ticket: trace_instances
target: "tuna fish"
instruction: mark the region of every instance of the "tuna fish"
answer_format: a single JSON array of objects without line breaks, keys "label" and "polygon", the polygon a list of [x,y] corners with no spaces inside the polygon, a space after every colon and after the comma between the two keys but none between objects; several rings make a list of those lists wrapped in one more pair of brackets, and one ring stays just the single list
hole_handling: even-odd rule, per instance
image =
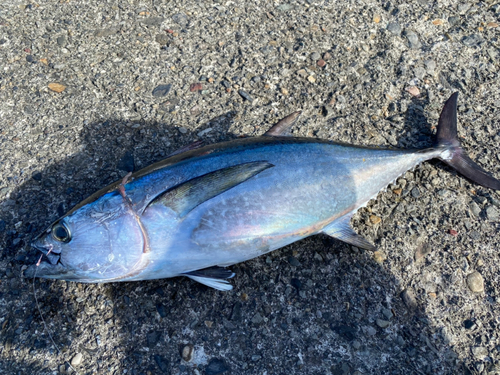
[{"label": "tuna fish", "polygon": [[314,234],[323,233],[360,248],[374,249],[373,245],[355,232],[350,225],[351,215],[406,171],[429,159],[440,159],[474,182],[489,188],[500,190],[500,181],[491,176],[469,158],[461,147],[457,135],[457,92],[445,104],[440,117],[434,147],[421,150],[408,150],[361,147],[312,138],[295,138],[287,134],[297,117],[295,113],[282,120],[261,137],[247,138],[201,147],[196,145],[124,178],[89,197],[53,224],[34,241],[33,246],[44,254],[43,260],[25,271],[26,276],[94,283],[143,280],[185,276],[219,290],[229,290],[233,287],[227,280],[235,275],[225,267],[257,257]]}]

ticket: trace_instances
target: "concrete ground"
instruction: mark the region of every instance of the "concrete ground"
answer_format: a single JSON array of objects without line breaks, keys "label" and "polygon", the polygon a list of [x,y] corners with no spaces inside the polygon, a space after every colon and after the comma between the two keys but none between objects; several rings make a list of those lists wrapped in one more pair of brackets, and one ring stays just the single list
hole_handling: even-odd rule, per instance
[{"label": "concrete ground", "polygon": [[[39,259],[29,242],[55,219],[100,188],[198,139],[208,143],[261,134],[280,118],[296,110],[304,111],[292,134],[364,145],[424,148],[430,144],[443,103],[455,90],[459,92],[459,133],[466,151],[484,168],[500,179],[499,3],[495,0],[476,1],[425,0],[395,1],[258,1],[60,0],[2,0],[0,10],[0,373],[11,374],[200,374],[500,374],[500,194],[476,185],[439,162],[424,163],[400,178],[353,218],[354,229],[377,245],[377,253],[364,252],[324,236],[314,236],[257,259],[233,266],[233,292],[219,292],[184,278],[119,284],[89,285],[67,282],[23,279],[22,270]],[[32,286],[36,287],[39,307],[58,350],[48,337],[35,302]]]}]

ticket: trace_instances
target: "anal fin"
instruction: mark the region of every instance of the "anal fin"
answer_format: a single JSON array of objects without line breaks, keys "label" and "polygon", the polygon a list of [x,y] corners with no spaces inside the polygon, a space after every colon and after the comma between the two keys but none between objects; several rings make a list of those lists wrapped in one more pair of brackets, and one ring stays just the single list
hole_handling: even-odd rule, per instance
[{"label": "anal fin", "polygon": [[188,277],[195,281],[215,289],[223,291],[228,291],[233,289],[233,286],[226,280],[231,278],[235,275],[233,272],[222,267],[215,266],[213,267],[207,268],[193,271],[182,274]]},{"label": "anal fin", "polygon": [[332,237],[347,243],[360,248],[372,251],[376,250],[376,247],[367,240],[355,232],[350,225],[351,213],[336,220],[328,225],[322,229],[322,232]]}]

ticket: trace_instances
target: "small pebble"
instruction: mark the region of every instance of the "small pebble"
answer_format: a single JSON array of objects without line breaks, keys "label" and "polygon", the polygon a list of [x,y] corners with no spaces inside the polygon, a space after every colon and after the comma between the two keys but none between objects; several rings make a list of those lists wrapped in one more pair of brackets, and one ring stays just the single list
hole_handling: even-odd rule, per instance
[{"label": "small pebble", "polygon": [[495,206],[488,206],[486,209],[486,215],[488,219],[494,221],[498,221],[499,219],[500,214],[498,210]]},{"label": "small pebble", "polygon": [[415,77],[421,80],[424,79],[425,75],[427,74],[425,69],[422,67],[416,67],[414,71]]},{"label": "small pebble", "polygon": [[468,275],[467,278],[467,285],[472,292],[476,293],[480,293],[484,291],[484,280],[482,276],[479,272],[475,271],[474,272]]},{"label": "small pebble", "polygon": [[482,37],[480,35],[476,34],[472,34],[472,35],[466,37],[462,40],[463,44],[469,47],[473,47],[478,46],[484,41]]},{"label": "small pebble", "polygon": [[166,373],[169,369],[168,363],[165,358],[162,357],[162,356],[155,354],[153,357],[158,367],[162,372]]},{"label": "small pebble", "polygon": [[460,17],[458,16],[453,16],[448,18],[448,23],[452,26],[454,26],[458,24],[459,22],[460,24]]},{"label": "small pebble", "polygon": [[475,324],[472,320],[468,319],[463,322],[464,327],[469,330],[473,328],[475,325]]},{"label": "small pebble", "polygon": [[156,306],[158,313],[160,316],[160,317],[164,318],[168,315],[167,314],[165,307],[161,304],[157,304]]},{"label": "small pebble", "polygon": [[375,336],[377,332],[377,331],[374,327],[370,326],[369,326],[364,329],[366,335],[369,336]]},{"label": "small pebble", "polygon": [[480,213],[481,213],[481,209],[476,202],[474,202],[474,201],[470,203],[469,208],[471,212],[474,216],[479,217]]},{"label": "small pebble", "polygon": [[230,370],[228,366],[226,365],[224,361],[221,360],[216,358],[212,358],[205,369],[205,374],[208,375],[215,375],[222,374],[225,372]]},{"label": "small pebble", "polygon": [[488,356],[488,352],[487,348],[483,347],[473,347],[472,349],[472,353],[476,359],[482,359],[487,356]]},{"label": "small pebble", "polygon": [[172,20],[179,25],[183,27],[187,26],[188,22],[188,18],[187,18],[186,14],[182,13],[178,13],[173,15],[172,16]]},{"label": "small pebble", "polygon": [[239,91],[238,89],[238,94],[244,99],[251,102],[254,100],[246,91],[240,89]]},{"label": "small pebble", "polygon": [[436,68],[436,64],[434,60],[425,60],[424,63],[427,73],[433,75]]},{"label": "small pebble", "polygon": [[295,6],[294,4],[290,4],[284,3],[286,4],[281,4],[276,7],[279,11],[283,11],[284,12],[289,11],[295,8]]},{"label": "small pebble", "polygon": [[288,258],[288,262],[293,266],[298,267],[302,264],[294,257],[292,256],[289,256]]},{"label": "small pebble", "polygon": [[190,85],[190,91],[193,92],[199,91],[202,90],[202,84],[200,83],[195,83]]},{"label": "small pebble", "polygon": [[185,134],[189,131],[184,127],[180,127],[179,130],[180,133]]},{"label": "small pebble", "polygon": [[317,61],[317,65],[320,67],[324,67],[326,64],[325,60],[321,59]]},{"label": "small pebble", "polygon": [[57,37],[57,44],[62,47],[64,47],[66,45],[67,41],[67,39],[65,35],[64,35]]},{"label": "small pebble", "polygon": [[380,319],[376,319],[376,324],[381,328],[386,328],[390,325],[390,321]]},{"label": "small pebble", "polygon": [[307,77],[307,80],[311,83],[317,82],[316,81],[316,79],[311,75]]},{"label": "small pebble", "polygon": [[165,34],[157,34],[155,37],[155,41],[161,45],[162,46],[163,46],[167,45],[169,41],[169,37]]},{"label": "small pebble", "polygon": [[82,363],[83,359],[83,355],[81,353],[77,353],[72,359],[71,361],[71,365],[75,367],[78,366]]},{"label": "small pebble", "polygon": [[207,128],[197,133],[197,136],[200,137],[201,137],[209,133],[214,129],[211,128]]},{"label": "small pebble", "polygon": [[259,314],[261,313],[257,313],[257,315],[256,313],[252,319],[251,318],[252,323],[257,324],[259,324],[263,322],[263,317]]},{"label": "small pebble", "polygon": [[321,55],[317,52],[315,52],[311,54],[311,59],[314,61],[316,61],[320,59],[321,57]]},{"label": "small pebble", "polygon": [[382,309],[382,313],[387,320],[388,320],[392,319],[393,315],[392,311],[390,309],[384,308]]},{"label": "small pebble", "polygon": [[189,344],[185,346],[184,347],[182,350],[182,359],[187,362],[190,362],[193,358],[194,349],[193,345]]},{"label": "small pebble", "polygon": [[373,251],[373,259],[374,259],[376,263],[381,264],[386,260],[386,256],[383,252],[379,251],[375,251],[374,253]]},{"label": "small pebble", "polygon": [[425,257],[427,255],[431,253],[431,248],[429,244],[425,243],[424,244],[420,244],[415,251],[414,259],[418,262],[419,261]]},{"label": "small pebble", "polygon": [[420,90],[415,86],[410,86],[406,88],[406,91],[411,94],[411,95],[415,97],[420,95]]},{"label": "small pebble", "polygon": [[405,304],[409,310],[415,310],[418,306],[416,298],[414,293],[413,290],[408,288],[408,289],[403,290],[403,291],[400,296]]},{"label": "small pebble", "polygon": [[380,223],[381,222],[381,218],[375,215],[371,215],[369,218],[370,222],[375,225],[376,224]]},{"label": "small pebble", "polygon": [[307,73],[305,69],[301,69],[296,72],[297,74],[298,75],[302,77],[307,77]]},{"label": "small pebble", "polygon": [[293,287],[298,290],[300,289],[302,285],[300,280],[296,278],[292,278],[290,282]]},{"label": "small pebble", "polygon": [[393,34],[399,36],[401,35],[401,30],[402,32],[401,26],[396,22],[390,22],[387,26],[387,30]]},{"label": "small pebble", "polygon": [[167,95],[170,91],[172,87],[172,84],[168,84],[164,85],[159,85],[152,91],[152,95],[155,97],[162,97]]},{"label": "small pebble", "polygon": [[327,61],[331,58],[331,54],[329,52],[325,52],[323,56],[323,60]]},{"label": "small pebble", "polygon": [[421,46],[418,36],[414,31],[409,30],[409,31],[406,32],[406,37],[408,41],[410,49],[419,49]]},{"label": "small pebble", "polygon": [[49,83],[48,86],[48,88],[52,91],[59,93],[63,92],[66,88],[67,87],[63,85],[58,83]]}]

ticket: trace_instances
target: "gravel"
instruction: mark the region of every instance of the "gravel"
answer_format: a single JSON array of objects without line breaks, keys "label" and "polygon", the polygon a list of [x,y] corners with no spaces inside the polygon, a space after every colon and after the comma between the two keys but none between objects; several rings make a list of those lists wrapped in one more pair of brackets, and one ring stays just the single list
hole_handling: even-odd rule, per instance
[{"label": "gravel", "polygon": [[[184,278],[117,284],[90,285],[44,280],[35,281],[40,309],[60,352],[55,348],[45,330],[34,299],[32,281],[21,278],[23,268],[39,260],[29,243],[54,220],[95,191],[202,138],[206,144],[262,134],[287,113],[303,111],[292,135],[380,147],[421,148],[431,146],[440,109],[452,92],[459,91],[459,134],[470,156],[494,176],[500,177],[500,101],[498,25],[500,6],[494,2],[363,1],[205,2],[114,1],[110,2],[22,2],[7,0],[0,3],[0,300],[0,372],[32,374],[70,373],[68,365],[79,352],[82,356],[78,374],[211,374],[220,373],[251,374],[374,374],[425,373],[444,374],[497,373],[500,366],[500,323],[499,194],[469,181],[438,161],[426,163],[402,175],[351,220],[355,230],[378,246],[375,255],[322,236],[311,237],[265,256],[232,267],[234,291],[223,294]],[[192,344],[192,359],[186,362],[183,348]]]}]

